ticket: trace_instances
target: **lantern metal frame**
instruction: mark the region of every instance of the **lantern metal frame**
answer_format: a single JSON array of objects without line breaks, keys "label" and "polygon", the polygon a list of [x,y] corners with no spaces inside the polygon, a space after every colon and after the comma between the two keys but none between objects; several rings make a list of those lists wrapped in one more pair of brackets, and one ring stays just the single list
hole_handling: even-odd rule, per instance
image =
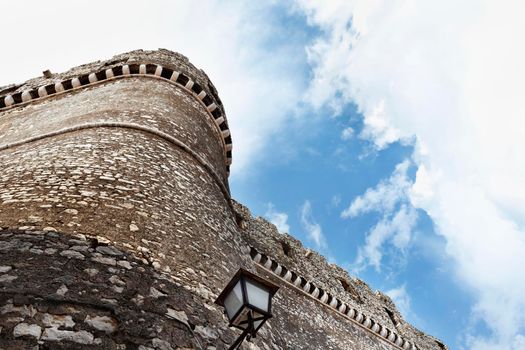
[{"label": "lantern metal frame", "polygon": [[[257,332],[264,324],[267,320],[273,317],[271,313],[272,298],[279,288],[277,285],[251,272],[241,268],[233,277],[215,301],[215,303],[225,308],[225,312],[229,320],[229,326],[237,328],[243,331],[241,335],[229,349],[236,349],[242,342],[246,338],[250,339],[255,337]],[[250,303],[250,295],[246,286],[247,282],[258,288],[263,290],[268,293],[268,306],[266,311]],[[240,281],[242,299],[239,308],[231,318],[225,305],[225,301],[230,294]],[[247,319],[239,322],[238,318],[242,315],[246,315]],[[258,321],[261,321],[256,328],[254,323]],[[256,317],[253,316],[256,312]]]}]

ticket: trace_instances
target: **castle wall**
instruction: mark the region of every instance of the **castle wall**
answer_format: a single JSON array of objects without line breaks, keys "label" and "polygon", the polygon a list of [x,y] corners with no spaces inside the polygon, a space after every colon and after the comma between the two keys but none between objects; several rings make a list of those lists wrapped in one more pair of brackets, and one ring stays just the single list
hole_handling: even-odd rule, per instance
[{"label": "castle wall", "polygon": [[[243,349],[440,349],[432,339],[420,334],[403,320],[387,297],[374,293],[363,283],[350,278],[342,269],[329,266],[322,257],[305,249],[291,237],[277,233],[274,226],[263,220],[252,218],[247,209],[231,201],[227,181],[231,144],[223,109],[215,90],[203,72],[197,70],[180,55],[161,50],[154,52],[138,51],[117,56],[114,60],[81,66],[48,80],[36,79],[9,91],[11,98],[0,98],[5,106],[0,112],[0,269],[0,349],[226,349],[239,333],[229,328],[222,310],[213,301],[237,270],[242,267],[265,276],[282,287],[274,299],[274,318],[263,327],[254,341],[243,345]],[[75,75],[82,76],[71,91],[40,97],[40,85],[53,86],[66,79],[72,87]],[[87,76],[92,71],[119,70],[125,63],[138,73],[118,78],[109,78],[109,73]],[[169,79],[173,70],[185,74],[186,80]],[[204,90],[195,90],[192,80]]]},{"label": "castle wall", "polygon": [[208,310],[199,298],[182,286],[158,271],[139,256],[118,248],[103,240],[95,241],[84,236],[37,230],[0,230],[0,287],[0,349],[13,350],[107,349],[112,350],[137,349],[206,349],[208,345],[234,341],[233,334],[221,334],[224,340],[219,340],[219,333],[207,326],[222,323],[221,313]]}]

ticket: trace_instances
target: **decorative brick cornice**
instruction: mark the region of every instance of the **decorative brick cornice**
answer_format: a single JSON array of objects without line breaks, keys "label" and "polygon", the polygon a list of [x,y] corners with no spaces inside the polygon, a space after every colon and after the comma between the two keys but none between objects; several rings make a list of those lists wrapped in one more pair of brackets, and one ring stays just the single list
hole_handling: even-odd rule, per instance
[{"label": "decorative brick cornice", "polygon": [[0,96],[0,112],[9,109],[45,99],[68,92],[77,90],[104,82],[119,79],[133,77],[143,77],[156,78],[176,85],[189,93],[198,101],[203,105],[207,113],[214,122],[223,145],[226,168],[229,173],[229,168],[232,161],[232,140],[226,117],[219,106],[213,95],[207,91],[193,79],[185,73],[153,63],[129,63],[67,79],[33,89],[25,90],[16,93]]},{"label": "decorative brick cornice", "polygon": [[379,323],[363,313],[353,308],[334,295],[323,290],[310,281],[283,266],[271,258],[259,252],[252,246],[250,254],[251,258],[256,264],[272,274],[291,287],[300,292],[307,295],[361,328],[378,337],[396,348],[403,350],[421,350],[418,346],[404,338],[389,328]]}]

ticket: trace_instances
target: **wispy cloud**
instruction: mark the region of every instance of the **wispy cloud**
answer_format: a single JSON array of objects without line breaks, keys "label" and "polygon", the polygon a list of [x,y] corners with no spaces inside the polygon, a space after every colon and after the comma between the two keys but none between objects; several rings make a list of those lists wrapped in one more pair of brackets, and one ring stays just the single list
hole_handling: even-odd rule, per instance
[{"label": "wispy cloud", "polygon": [[[364,128],[360,136],[372,140],[380,150],[396,140],[417,138],[414,157],[418,170],[415,183],[411,190],[411,204],[426,211],[434,222],[436,229],[447,241],[447,252],[459,280],[469,288],[477,301],[472,314],[474,321],[482,322],[484,326],[471,328],[466,345],[472,349],[523,349],[525,322],[525,280],[517,278],[525,265],[525,198],[525,167],[522,152],[525,147],[525,131],[523,95],[525,44],[521,37],[525,30],[522,15],[525,11],[525,3],[517,1],[451,1],[427,2],[344,0],[330,2],[297,0],[312,24],[319,27],[324,34],[309,47],[309,57],[313,67],[313,79],[308,97],[314,106],[333,106],[336,114],[345,103],[352,101],[363,115]],[[357,202],[344,213],[349,217],[366,209],[367,205]],[[484,336],[475,330],[486,329]]]},{"label": "wispy cloud", "polygon": [[286,213],[277,211],[272,203],[268,203],[268,208],[265,214],[264,215],[271,223],[275,225],[280,233],[289,233],[290,231],[290,227],[288,224],[288,216]]},{"label": "wispy cloud", "polygon": [[417,221],[417,212],[409,206],[403,205],[392,217],[386,216],[369,231],[366,237],[364,247],[359,247],[354,270],[356,273],[365,268],[369,265],[373,266],[377,271],[381,271],[381,260],[383,256],[384,244],[389,241],[392,245],[400,251],[404,252],[410,241],[413,229]]},{"label": "wispy cloud", "polygon": [[417,211],[410,205],[409,194],[411,183],[407,174],[411,162],[407,160],[397,165],[391,176],[374,187],[367,189],[363,195],[356,198],[341,214],[342,218],[355,217],[371,211],[381,213],[381,220],[366,234],[365,245],[359,248],[353,271],[358,272],[370,265],[374,267],[377,271],[381,271],[381,261],[383,256],[384,244],[389,243],[399,251],[403,253],[409,244],[413,230],[417,222]]},{"label": "wispy cloud", "polygon": [[363,195],[356,198],[353,201],[341,214],[341,218],[349,218],[372,211],[383,212],[387,214],[392,213],[396,206],[400,201],[407,200],[408,196],[408,192],[412,185],[407,176],[407,172],[410,165],[410,161],[406,160],[396,166],[395,170],[389,178],[380,182],[377,186],[367,189]]},{"label": "wispy cloud", "polygon": [[301,208],[301,222],[307,234],[309,239],[315,243],[317,249],[326,248],[326,242],[325,238],[323,234],[321,225],[316,222],[313,217],[312,212],[312,207],[310,201],[306,200],[303,204]]},{"label": "wispy cloud", "polygon": [[343,140],[347,140],[351,139],[354,135],[354,129],[351,127],[346,127],[341,133],[341,139]]},{"label": "wispy cloud", "polygon": [[331,206],[335,208],[337,208],[341,203],[341,201],[342,199],[340,194],[335,194],[337,195],[333,195],[331,199]]}]

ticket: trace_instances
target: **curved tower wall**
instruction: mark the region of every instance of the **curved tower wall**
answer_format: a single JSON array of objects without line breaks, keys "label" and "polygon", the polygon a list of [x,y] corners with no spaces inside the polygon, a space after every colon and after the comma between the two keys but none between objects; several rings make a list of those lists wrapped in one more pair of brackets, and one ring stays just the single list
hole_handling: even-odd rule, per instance
[{"label": "curved tower wall", "polygon": [[[3,201],[0,213],[0,225],[10,227],[24,225],[42,228],[51,227],[61,232],[101,235],[112,241],[150,249],[161,265],[192,265],[198,268],[209,263],[199,258],[194,262],[173,252],[183,247],[214,245],[214,239],[234,240],[235,223],[228,192],[226,151],[224,138],[213,116],[188,84],[190,79],[204,88],[200,91],[212,96],[213,87],[206,77],[177,55],[157,54],[131,54],[108,63],[85,66],[57,78],[62,81],[99,71],[111,77],[100,78],[70,92],[64,92],[2,112],[0,127],[0,162],[4,168],[0,177],[0,197]],[[220,104],[213,96],[209,104]],[[238,259],[233,259],[232,264],[239,264]],[[164,73],[158,71],[157,67],[163,67]],[[173,82],[173,71],[178,77]]]},{"label": "curved tower wall", "polygon": [[228,174],[232,153],[231,137],[222,104],[212,83],[183,56],[166,50],[136,51],[116,56],[111,60],[83,65],[65,73],[31,80],[22,85],[0,89],[0,307],[0,349],[226,349],[239,333],[229,328],[222,310],[213,301],[238,269],[243,267],[271,279],[282,287],[274,299],[274,318],[263,327],[254,342],[244,345],[242,349],[442,349],[435,341],[405,323],[388,297],[373,292],[363,283],[350,277],[342,269],[336,268],[289,236],[280,234],[265,220],[252,218],[247,209],[230,200]]},{"label": "curved tower wall", "polygon": [[[115,57],[111,62],[94,63],[48,79],[31,81],[2,99],[0,114],[0,200],[0,226],[4,228],[1,264],[7,272],[3,286],[4,305],[16,305],[18,292],[43,299],[42,304],[50,304],[49,294],[58,297],[68,307],[96,304],[107,306],[103,300],[137,306],[131,299],[149,298],[150,286],[140,284],[129,290],[128,281],[140,282],[141,273],[119,255],[103,254],[106,246],[134,255],[138,265],[154,274],[172,277],[172,289],[178,283],[211,299],[219,285],[224,285],[240,266],[250,268],[246,246],[241,243],[230,198],[227,178],[231,154],[231,140],[220,101],[206,75],[192,66],[183,56],[166,51],[146,52],[139,51]],[[26,324],[39,324],[44,342],[67,341],[67,336],[57,337],[63,329],[82,343],[82,329],[94,336],[84,336],[86,345],[93,345],[102,332],[85,322],[86,317],[110,317],[116,328],[126,332],[125,322],[141,317],[136,312],[126,311],[129,317],[121,319],[115,314],[94,313],[83,310],[83,321],[71,327],[45,327],[45,313]],[[137,344],[156,337],[174,344],[184,345],[184,340],[163,339],[162,332],[147,337],[135,334],[122,337],[124,345],[132,337],[143,338]],[[10,336],[9,348],[32,338]],[[182,303],[174,302],[157,312],[166,315]],[[116,283],[98,278],[109,268]],[[3,319],[4,332],[17,326]],[[168,294],[169,287],[157,287],[158,295]],[[40,269],[48,258],[54,258],[48,269]],[[33,235],[37,231],[38,244],[23,234]],[[159,279],[148,275],[149,285]],[[84,270],[99,270],[93,277]],[[106,283],[113,288],[104,293]],[[23,249],[26,239],[31,248]],[[39,280],[35,275],[45,276],[45,281]],[[113,346],[119,342],[112,334]],[[79,287],[83,293],[71,292]],[[45,96],[40,86],[47,87]]]}]

